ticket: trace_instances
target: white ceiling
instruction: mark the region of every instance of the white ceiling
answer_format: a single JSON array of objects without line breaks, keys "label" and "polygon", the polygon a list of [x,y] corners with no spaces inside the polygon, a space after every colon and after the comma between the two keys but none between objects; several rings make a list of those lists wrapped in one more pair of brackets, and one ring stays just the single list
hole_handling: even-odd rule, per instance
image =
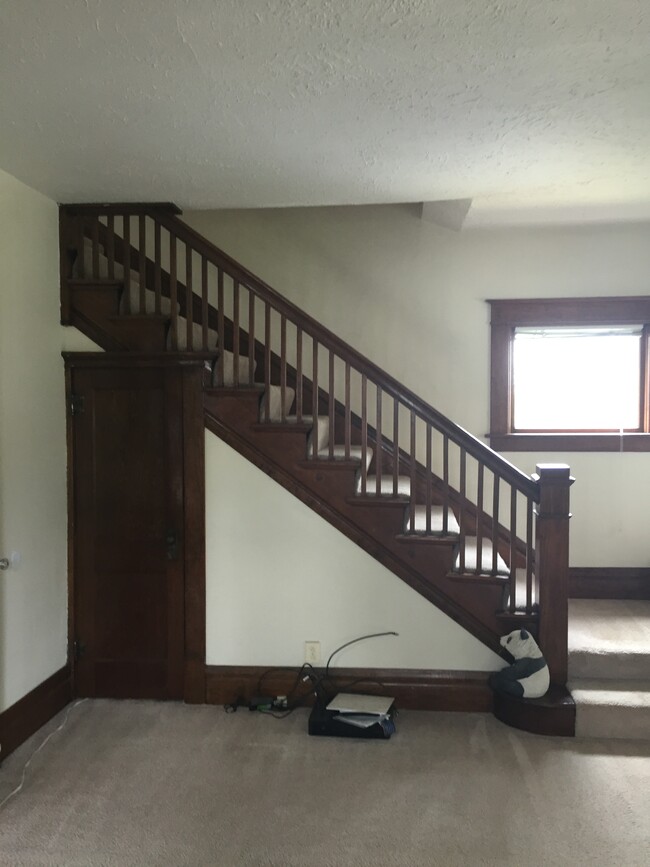
[{"label": "white ceiling", "polygon": [[0,57],[0,167],[59,201],[171,200],[186,208],[351,204],[474,199],[470,219],[477,223],[555,209],[565,213],[650,214],[650,13],[644,0],[242,0],[1,0]]}]

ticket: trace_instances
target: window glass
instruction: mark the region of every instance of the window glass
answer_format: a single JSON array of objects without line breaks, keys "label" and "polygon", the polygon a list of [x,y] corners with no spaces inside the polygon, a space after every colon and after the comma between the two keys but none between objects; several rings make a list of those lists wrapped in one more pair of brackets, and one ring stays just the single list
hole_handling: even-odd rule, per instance
[{"label": "window glass", "polygon": [[548,328],[516,328],[513,345],[513,431],[596,431],[637,430],[641,428],[640,407],[642,326],[591,328],[552,327]]}]

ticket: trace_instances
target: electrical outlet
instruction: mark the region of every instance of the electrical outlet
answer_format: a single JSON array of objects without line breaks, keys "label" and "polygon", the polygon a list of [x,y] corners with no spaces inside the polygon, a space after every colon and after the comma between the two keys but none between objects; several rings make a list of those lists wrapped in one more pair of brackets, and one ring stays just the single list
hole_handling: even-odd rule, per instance
[{"label": "electrical outlet", "polygon": [[320,641],[305,641],[305,651],[304,658],[305,662],[313,665],[317,665],[321,663],[321,646]]}]

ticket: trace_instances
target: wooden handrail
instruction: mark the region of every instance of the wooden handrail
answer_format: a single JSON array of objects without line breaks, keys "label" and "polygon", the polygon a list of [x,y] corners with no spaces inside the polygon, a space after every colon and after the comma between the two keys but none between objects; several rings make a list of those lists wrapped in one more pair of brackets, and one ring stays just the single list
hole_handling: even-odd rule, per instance
[{"label": "wooden handrail", "polygon": [[129,215],[136,216],[154,212],[158,215],[164,213],[176,215],[182,214],[182,210],[175,204],[171,202],[162,202],[158,203],[105,203],[61,204],[60,208],[69,216],[86,215]]},{"label": "wooden handrail", "polygon": [[251,290],[281,314],[351,365],[408,409],[430,424],[523,494],[537,502],[539,498],[539,484],[466,430],[449,419],[309,315],[286,299],[271,287],[202,236],[183,221],[153,206],[146,209],[150,216],[183,242]]}]

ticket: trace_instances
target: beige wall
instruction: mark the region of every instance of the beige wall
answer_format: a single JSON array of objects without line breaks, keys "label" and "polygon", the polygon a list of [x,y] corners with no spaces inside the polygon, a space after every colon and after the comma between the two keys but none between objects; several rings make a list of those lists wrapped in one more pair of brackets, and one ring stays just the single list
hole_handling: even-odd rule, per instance
[{"label": "beige wall", "polygon": [[58,217],[56,204],[2,172],[0,176],[0,256],[3,278],[0,294],[0,550],[5,557],[13,550],[21,555],[18,567],[0,574],[0,709],[5,709],[66,663],[66,514],[64,382],[58,322]]},{"label": "beige wall", "polygon": [[65,664],[67,626],[66,475],[64,379],[61,350],[93,347],[81,334],[59,327],[58,242],[57,204],[0,171],[0,259],[3,280],[0,289],[0,557],[17,553],[21,561],[0,574],[0,711],[8,707]]},{"label": "beige wall", "polygon": [[[489,298],[649,293],[650,251],[648,224],[551,229],[483,230],[455,233],[421,220],[416,206],[371,207],[186,213],[187,222],[447,415],[481,438],[488,431],[489,337]],[[208,444],[208,560],[209,662],[296,664],[302,660],[302,640],[315,638],[329,648],[361,631],[392,627],[380,614],[395,607],[398,579],[385,574],[382,568],[321,521],[309,522],[309,547],[328,555],[320,584],[313,584],[304,563],[282,553],[291,550],[293,533],[283,535],[281,515],[290,507],[279,502],[271,485],[249,478],[243,488],[233,469],[242,459],[229,461],[222,445]],[[567,461],[577,480],[572,490],[571,563],[577,566],[650,566],[646,538],[650,461],[644,454],[516,454],[506,456],[526,472],[533,472],[537,461]],[[491,654],[478,661],[465,632],[453,624],[440,633],[421,611],[430,607],[402,585],[400,606],[414,604],[418,619],[398,644],[359,648],[348,664],[450,667],[448,648],[456,650],[457,668],[493,666]],[[283,619],[281,632],[264,619],[256,623],[255,648],[245,628],[259,592],[266,594],[270,585],[293,599],[292,628]],[[326,587],[334,586],[338,609],[350,614],[342,630],[334,611],[320,607]],[[263,534],[269,556],[264,558],[255,540],[264,515],[273,515],[273,535]],[[239,522],[246,528],[237,559],[232,544]],[[366,618],[367,586],[375,587],[373,616]],[[353,587],[337,576],[351,572],[366,576]],[[227,472],[230,483],[226,498],[214,478]],[[249,523],[253,490],[256,521]]]}]

